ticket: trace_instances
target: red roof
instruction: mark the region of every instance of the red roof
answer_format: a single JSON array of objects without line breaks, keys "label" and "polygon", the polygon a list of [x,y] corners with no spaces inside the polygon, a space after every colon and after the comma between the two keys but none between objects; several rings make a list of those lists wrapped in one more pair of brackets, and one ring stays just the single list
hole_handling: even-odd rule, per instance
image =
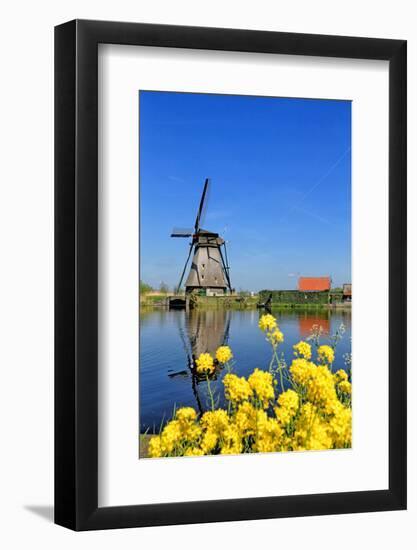
[{"label": "red roof", "polygon": [[298,281],[298,291],[325,291],[330,290],[331,286],[331,278],[327,276],[325,277],[300,277]]}]

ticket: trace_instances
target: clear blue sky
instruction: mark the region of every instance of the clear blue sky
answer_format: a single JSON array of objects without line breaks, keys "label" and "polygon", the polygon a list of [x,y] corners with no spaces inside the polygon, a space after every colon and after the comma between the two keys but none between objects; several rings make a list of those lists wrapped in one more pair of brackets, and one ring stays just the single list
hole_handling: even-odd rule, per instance
[{"label": "clear blue sky", "polygon": [[351,280],[351,102],[344,101],[178,93],[141,91],[139,95],[140,107],[140,232],[141,279],[157,288],[162,280],[172,287],[177,285],[188,251],[188,240],[169,238],[172,227],[193,227],[205,177],[211,178],[211,189],[203,228],[219,232],[227,241],[232,283],[235,288],[249,290],[296,288],[297,276],[331,276],[335,287]]}]

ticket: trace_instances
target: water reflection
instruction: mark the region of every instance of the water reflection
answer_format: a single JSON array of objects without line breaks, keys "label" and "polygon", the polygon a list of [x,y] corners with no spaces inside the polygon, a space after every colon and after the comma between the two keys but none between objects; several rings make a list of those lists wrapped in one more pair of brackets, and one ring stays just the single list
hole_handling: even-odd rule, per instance
[{"label": "water reflection", "polygon": [[[204,408],[198,387],[199,383],[206,381],[206,376],[197,374],[195,363],[196,359],[203,353],[209,353],[213,355],[218,347],[227,344],[229,339],[230,317],[230,310],[199,310],[193,309],[181,316],[177,316],[179,333],[186,357],[187,369],[167,373],[169,378],[179,377],[191,378],[191,386],[196,402],[197,409],[202,413]],[[216,381],[220,369],[217,365],[215,373],[210,377]]]}]

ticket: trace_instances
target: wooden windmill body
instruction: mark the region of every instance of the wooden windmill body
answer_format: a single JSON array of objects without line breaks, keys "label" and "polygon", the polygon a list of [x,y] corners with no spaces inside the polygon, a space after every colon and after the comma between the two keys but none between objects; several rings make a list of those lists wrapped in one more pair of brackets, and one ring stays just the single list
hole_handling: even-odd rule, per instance
[{"label": "wooden windmill body", "polygon": [[181,276],[177,291],[180,290],[190,257],[193,253],[192,263],[190,269],[185,285],[185,289],[186,293],[195,292],[209,296],[214,296],[223,295],[232,291],[227,257],[226,244],[219,234],[214,232],[208,231],[200,227],[200,221],[206,204],[209,181],[210,180],[206,179],[195,224],[194,230],[174,230],[171,235],[173,237],[191,238],[189,253]]}]

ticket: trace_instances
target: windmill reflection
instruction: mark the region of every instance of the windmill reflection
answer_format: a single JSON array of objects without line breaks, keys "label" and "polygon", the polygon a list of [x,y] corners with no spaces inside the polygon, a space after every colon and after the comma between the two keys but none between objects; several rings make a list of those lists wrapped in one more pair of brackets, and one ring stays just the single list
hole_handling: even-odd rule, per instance
[{"label": "windmill reflection", "polygon": [[[209,353],[214,355],[217,348],[223,345],[227,345],[229,339],[230,321],[231,314],[230,310],[202,310],[194,309],[187,312],[182,316],[178,316],[178,329],[185,353],[186,363],[187,369],[167,374],[170,378],[179,377],[190,378],[193,393],[200,413],[204,413],[204,410],[199,392],[199,384],[206,381],[206,376],[197,373],[195,365],[195,362],[201,353]],[[218,366],[211,377],[215,381],[220,370]]]}]

